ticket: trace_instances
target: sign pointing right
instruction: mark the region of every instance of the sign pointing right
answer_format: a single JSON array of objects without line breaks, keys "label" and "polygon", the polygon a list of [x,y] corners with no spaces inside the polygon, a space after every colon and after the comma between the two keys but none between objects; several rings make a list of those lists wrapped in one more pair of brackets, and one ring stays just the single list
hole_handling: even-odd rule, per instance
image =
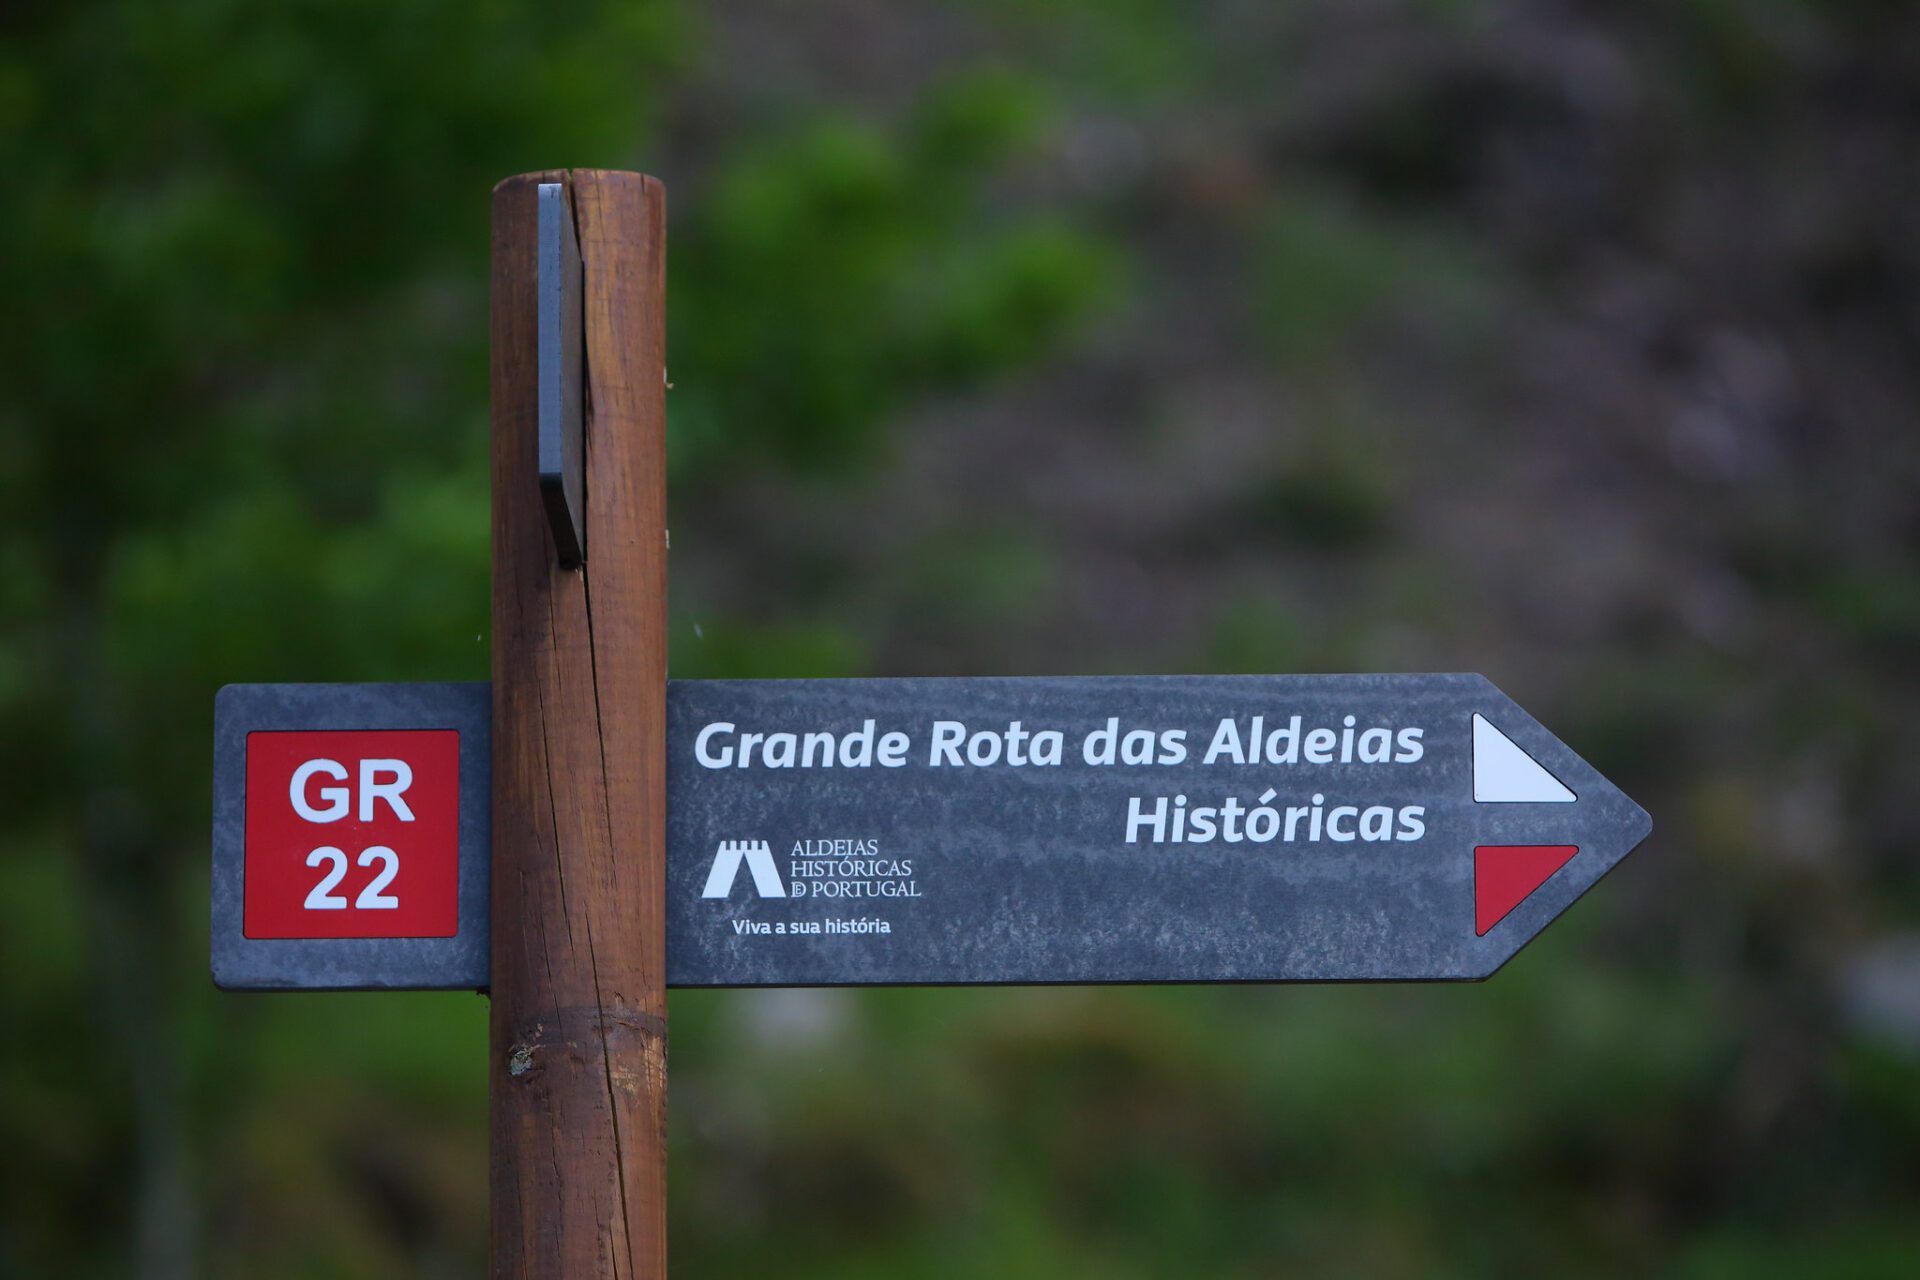
[{"label": "sign pointing right", "polygon": [[[1491,974],[1649,834],[1649,816],[1480,675],[1349,675],[674,681],[667,688],[666,968],[669,986],[1412,980],[1473,980]],[[215,975],[230,987],[485,986],[489,694],[485,685],[233,686],[219,700],[214,936]]]},{"label": "sign pointing right", "polygon": [[1468,980],[1487,977],[1647,836],[1648,815],[1479,675],[1234,676],[675,682],[668,694],[668,982],[674,986],[1388,980]]}]

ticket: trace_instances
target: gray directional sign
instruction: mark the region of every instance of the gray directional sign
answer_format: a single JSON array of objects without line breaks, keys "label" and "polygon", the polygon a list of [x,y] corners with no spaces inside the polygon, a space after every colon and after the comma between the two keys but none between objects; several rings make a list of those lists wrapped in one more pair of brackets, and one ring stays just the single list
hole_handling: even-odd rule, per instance
[{"label": "gray directional sign", "polygon": [[[1487,977],[1647,836],[1649,816],[1479,675],[1288,676],[672,682],[668,700],[668,983],[675,986],[1396,980],[1467,980]],[[468,851],[485,836],[471,749],[484,741],[487,686],[260,686],[220,701],[216,886],[214,954],[227,986],[486,986],[482,922],[471,917],[486,867]],[[434,737],[391,730],[464,725],[457,799],[435,782]],[[307,909],[335,862],[309,845],[370,846],[339,880],[330,911]],[[461,814],[457,886],[436,859],[432,814]],[[385,909],[364,909],[367,879],[384,873],[384,847],[400,866]],[[390,731],[366,738],[254,737],[258,728]],[[446,932],[452,913],[458,898],[459,926],[442,941],[367,942],[381,931]]]},{"label": "gray directional sign", "polygon": [[675,985],[1054,983],[1476,979],[1489,975],[1649,834],[1649,816],[1479,675],[702,681],[673,686],[669,700],[668,978]]}]

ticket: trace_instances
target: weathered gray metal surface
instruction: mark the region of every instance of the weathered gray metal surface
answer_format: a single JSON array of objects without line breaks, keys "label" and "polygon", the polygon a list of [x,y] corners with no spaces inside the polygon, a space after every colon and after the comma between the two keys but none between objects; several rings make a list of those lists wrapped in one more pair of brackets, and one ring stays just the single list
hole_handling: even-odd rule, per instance
[{"label": "weathered gray metal surface", "polygon": [[[679,683],[669,697],[668,981],[674,985],[1192,982],[1476,979],[1489,975],[1647,836],[1650,818],[1484,678],[1476,675],[1357,675],[1353,676],[848,680]],[[1304,817],[1291,841],[1127,842],[1129,803],[1256,806],[1267,791],[1283,825],[1287,808],[1351,806],[1422,810],[1418,840],[1312,840]],[[870,719],[877,733],[906,732],[911,744],[899,768],[706,768],[694,756],[703,726],[732,722],[736,732],[852,732]],[[1203,762],[1221,720],[1238,720],[1243,739],[1257,714],[1267,734],[1301,716],[1301,730],[1381,727],[1421,730],[1418,760],[1393,762],[1267,763]],[[1481,845],[1578,845],[1579,853],[1482,937],[1475,929],[1474,848]],[[1480,713],[1577,796],[1572,803],[1476,803],[1472,717]],[[1065,745],[1059,765],[930,765],[930,733],[940,719],[987,731],[1060,729]],[[1081,742],[1112,719],[1126,730],[1184,730],[1187,758],[1178,764],[1086,764]],[[786,889],[805,884],[807,897],[762,897],[744,855],[724,897],[704,897],[722,842],[765,841]],[[863,841],[847,875],[816,875],[806,841]],[[825,932],[829,921],[885,921],[886,933]],[[836,897],[817,896],[830,879],[856,886]]]},{"label": "weathered gray metal surface", "polygon": [[[1651,829],[1648,815],[1479,675],[995,678],[670,683],[668,705],[668,981],[673,986],[1399,980],[1466,980],[1488,976],[1638,844]],[[485,858],[469,856],[469,836],[485,849],[488,765],[469,748],[489,715],[486,685],[249,686],[222,692],[217,748],[214,955],[216,977],[231,986],[485,986]],[[245,728],[430,727],[462,726],[462,896],[460,937],[438,941],[251,943],[239,938],[239,849]],[[1475,926],[1475,847],[1490,845],[1578,846],[1577,854],[1482,935]],[[1564,802],[1476,802],[1474,716],[1535,763]],[[1263,740],[1291,762],[1205,760],[1224,720],[1244,746],[1257,715]],[[1000,738],[974,747],[931,763],[941,721]],[[1115,721],[1114,762],[1088,764],[1085,741]],[[1269,809],[1249,839],[1245,813],[1229,841],[1220,811],[1230,797],[1241,810]],[[1150,732],[1155,763],[1125,764],[1122,734]],[[1059,763],[1032,763],[1035,733],[1059,733]],[[1128,818],[1164,803],[1164,839]],[[1017,720],[1029,764],[1008,764],[1007,733]],[[831,735],[835,763],[823,764],[819,738],[805,766],[806,734]],[[1365,824],[1388,839],[1334,839]],[[1215,810],[1212,840],[1197,840],[1206,809]],[[1188,815],[1187,839],[1172,839],[1179,809]],[[1417,759],[1401,735],[1417,729]]]},{"label": "weathered gray metal surface", "polygon": [[547,183],[538,186],[537,285],[538,476],[560,564],[576,567],[585,556],[583,289],[581,261],[569,202],[563,184]]},{"label": "weathered gray metal surface", "polygon": [[[215,710],[211,933],[211,971],[217,985],[232,990],[341,989],[482,989],[488,985],[490,945],[491,709],[488,684],[458,683],[228,685],[218,693]],[[458,933],[446,938],[250,939],[243,934],[246,738],[254,731],[354,729],[443,729],[459,731]]]}]

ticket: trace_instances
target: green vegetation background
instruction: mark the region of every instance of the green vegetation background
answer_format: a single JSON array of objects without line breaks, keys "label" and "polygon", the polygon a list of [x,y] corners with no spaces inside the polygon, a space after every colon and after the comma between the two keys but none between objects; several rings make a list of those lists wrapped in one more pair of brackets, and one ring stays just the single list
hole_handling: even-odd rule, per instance
[{"label": "green vegetation background", "polygon": [[485,1206],[484,1001],[471,995],[217,996],[205,977],[210,703],[224,681],[484,678],[488,670],[485,255],[488,188],[507,173],[564,164],[647,168],[672,199],[673,668],[680,676],[1139,671],[1483,670],[1655,813],[1652,842],[1492,983],[1470,987],[689,993],[673,997],[672,1244],[676,1276],[1911,1276],[1920,1272],[1920,678],[1920,240],[1920,24],[1910,3],[1686,0],[1577,4],[1084,0],[663,4],[481,0],[12,0],[0,22],[0,1108],[0,1274],[23,1277],[438,1277],[481,1273]]}]

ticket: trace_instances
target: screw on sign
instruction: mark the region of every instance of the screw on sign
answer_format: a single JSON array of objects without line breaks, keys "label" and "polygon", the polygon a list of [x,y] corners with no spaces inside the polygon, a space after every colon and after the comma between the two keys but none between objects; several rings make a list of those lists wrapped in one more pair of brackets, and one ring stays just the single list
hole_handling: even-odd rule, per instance
[{"label": "screw on sign", "polygon": [[391,731],[255,732],[247,736],[244,934],[249,938],[450,937],[458,922],[459,735],[452,730]]}]

